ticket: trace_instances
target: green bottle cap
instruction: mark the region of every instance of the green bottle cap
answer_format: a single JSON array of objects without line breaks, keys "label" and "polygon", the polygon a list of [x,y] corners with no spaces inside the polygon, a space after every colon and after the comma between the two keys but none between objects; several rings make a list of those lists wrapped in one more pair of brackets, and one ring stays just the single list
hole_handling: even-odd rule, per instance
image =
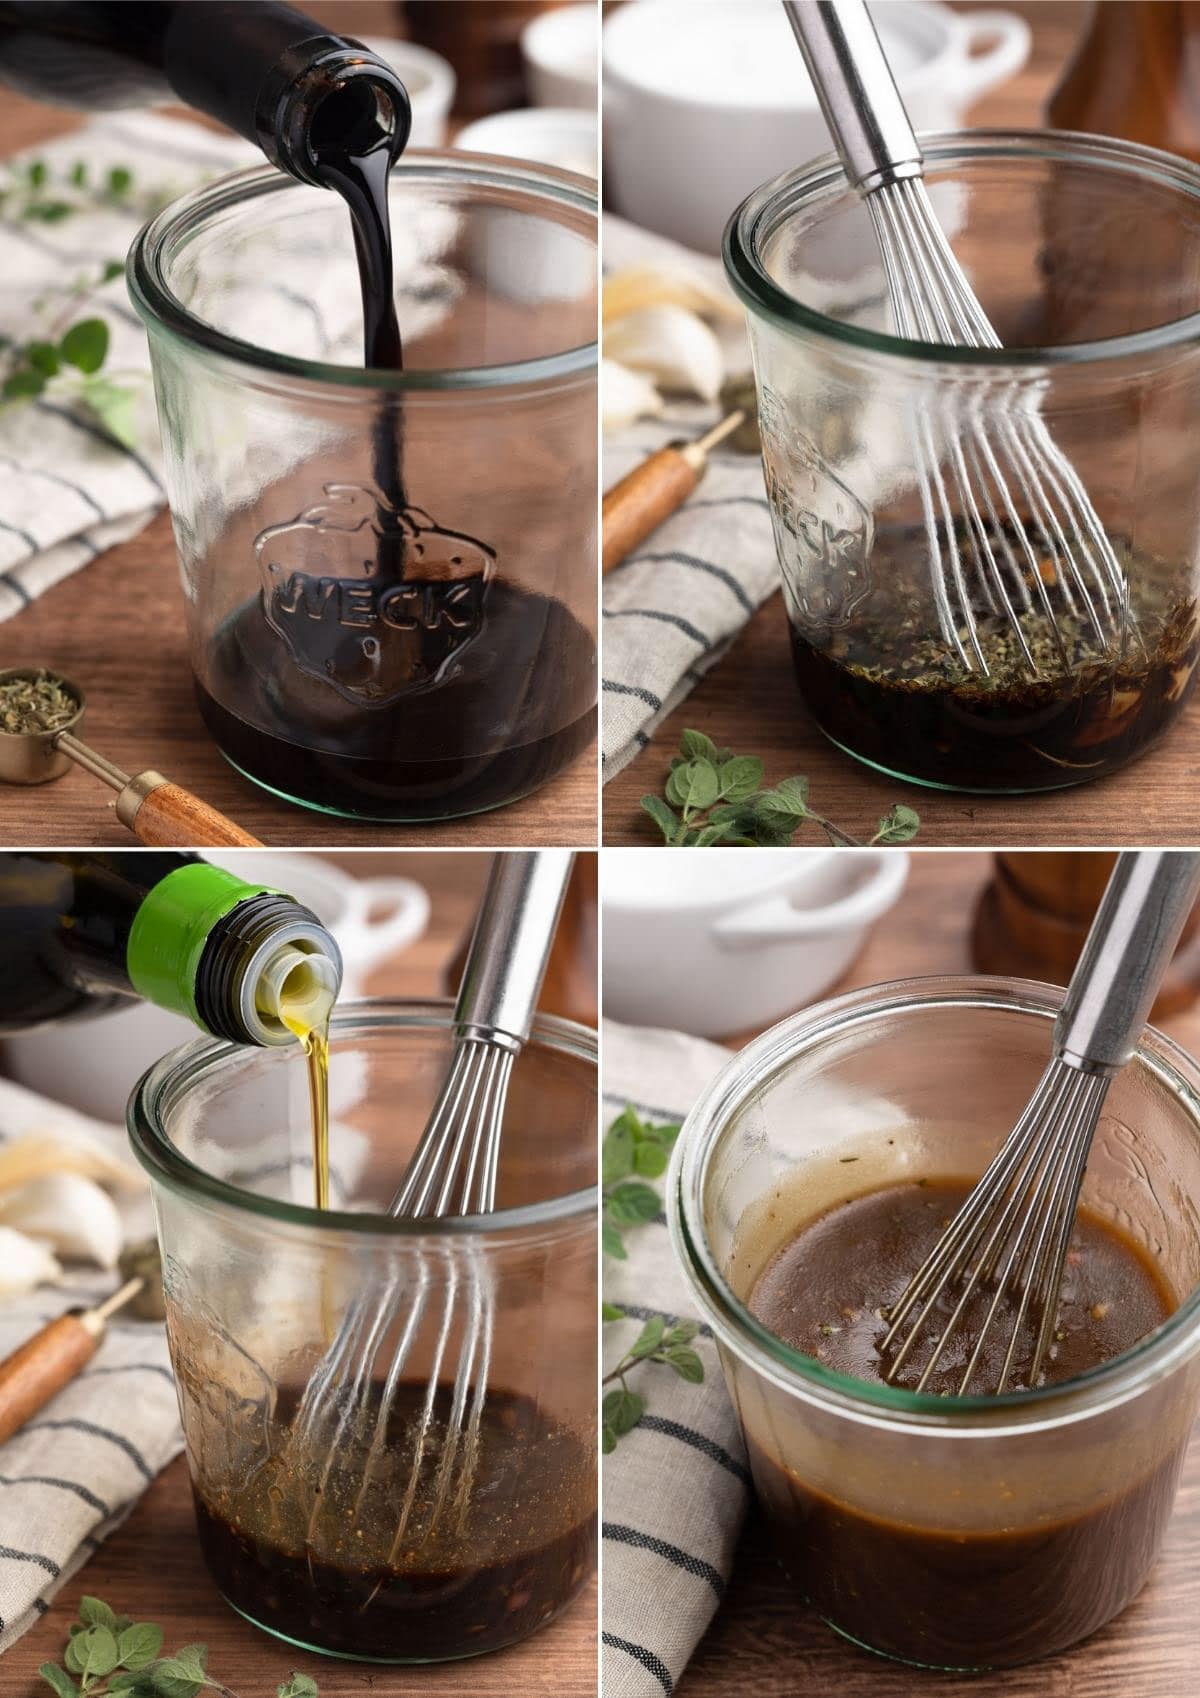
[{"label": "green bottle cap", "polygon": [[196,979],[202,955],[213,927],[236,906],[255,896],[274,894],[268,887],[249,884],[217,866],[199,860],[170,873],[150,890],[137,912],[129,938],[126,960],[131,985],[141,997],[165,1009],[184,1015],[203,1029],[207,1029],[196,1010]]}]

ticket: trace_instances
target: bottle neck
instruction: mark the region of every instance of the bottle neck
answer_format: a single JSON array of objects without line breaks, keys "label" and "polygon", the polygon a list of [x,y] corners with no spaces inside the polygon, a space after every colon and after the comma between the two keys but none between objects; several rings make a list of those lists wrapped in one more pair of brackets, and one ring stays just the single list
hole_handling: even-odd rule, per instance
[{"label": "bottle neck", "polygon": [[332,1001],[341,985],[341,960],[337,945],[315,915],[286,895],[245,882],[215,866],[198,861],[176,869],[152,888],[139,908],[128,939],[127,966],[131,986],[143,998],[185,1016],[211,1034],[235,1042],[269,1046],[293,1043],[295,1039],[281,1012],[301,977],[306,991],[316,982]]},{"label": "bottle neck", "polygon": [[364,152],[386,144],[393,162],[405,147],[411,126],[411,108],[403,83],[389,66],[358,43],[322,31],[310,18],[286,5],[247,6],[240,0],[189,0],[171,7],[161,47],[164,76],[181,101],[215,118],[258,145],[273,164],[301,180],[322,186],[321,155],[326,145]]}]

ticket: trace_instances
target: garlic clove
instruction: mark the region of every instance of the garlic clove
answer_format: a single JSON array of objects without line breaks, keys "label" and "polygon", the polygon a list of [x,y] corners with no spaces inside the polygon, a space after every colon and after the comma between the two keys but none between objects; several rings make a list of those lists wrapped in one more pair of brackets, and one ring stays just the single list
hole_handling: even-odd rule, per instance
[{"label": "garlic clove", "polygon": [[660,266],[638,266],[621,269],[605,279],[603,289],[603,317],[605,325],[629,314],[651,306],[670,305],[681,307],[717,322],[741,327],[743,320],[742,308],[730,293],[697,276],[674,272]]},{"label": "garlic clove", "polygon": [[623,365],[651,376],[658,388],[669,392],[694,394],[709,402],[716,400],[724,378],[724,356],[714,332],[694,313],[674,304],[647,307],[619,319],[605,329],[605,354]]},{"label": "garlic clove", "polygon": [[48,1132],[44,1134],[30,1133],[0,1145],[0,1193],[53,1173],[73,1173],[126,1192],[140,1192],[146,1189],[146,1179],[137,1167],[109,1153],[100,1142],[77,1132],[68,1138]]},{"label": "garlic clove", "polygon": [[46,1245],[8,1226],[0,1226],[0,1298],[20,1294],[47,1283],[58,1283],[63,1277],[62,1267]]},{"label": "garlic clove", "polygon": [[113,1200],[93,1180],[74,1174],[60,1172],[39,1177],[20,1187],[0,1193],[0,1226],[16,1229],[26,1236],[42,1241],[66,1261],[90,1262],[108,1270],[116,1267],[123,1240],[121,1220]]},{"label": "garlic clove", "polygon": [[640,372],[636,372],[612,359],[604,358],[601,363],[602,422],[605,431],[620,429],[644,417],[656,416],[664,411],[664,402],[652,382]]}]

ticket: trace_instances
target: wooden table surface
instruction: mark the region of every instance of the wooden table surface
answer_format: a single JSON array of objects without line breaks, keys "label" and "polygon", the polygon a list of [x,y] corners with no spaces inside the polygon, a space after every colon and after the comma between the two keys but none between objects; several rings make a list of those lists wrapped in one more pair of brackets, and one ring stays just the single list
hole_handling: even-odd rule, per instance
[{"label": "wooden table surface", "polygon": [[[932,846],[1081,846],[1152,843],[1184,846],[1200,838],[1200,697],[1196,697],[1160,748],[1107,780],[1038,797],[997,798],[942,793],[879,775],[831,746],[807,716],[794,681],[787,624],[778,592],[752,617],[727,654],[657,731],[648,747],[604,788],[604,840],[609,843],[653,843],[662,839],[638,805],[642,794],[660,791],[682,731],[690,726],[707,732],[721,745],[763,757],[769,784],[796,773],[809,775],[814,807],[856,836],[869,836],[876,820],[896,801],[907,802],[921,814],[920,844]],[[1024,71],[971,108],[971,121],[983,125],[1035,127],[1041,123],[1045,100],[1074,41],[1088,7],[1076,0],[1036,0],[1010,8],[1025,14],[1034,29],[1034,50]]]},{"label": "wooden table surface", "polygon": [[[598,835],[598,776],[594,746],[542,791],[502,809],[456,821],[408,826],[345,820],[287,805],[249,782],[224,761],[200,719],[193,695],[184,624],[184,604],[170,523],[164,511],[139,536],[99,557],[0,626],[0,666],[48,664],[78,684],[88,696],[86,737],[101,754],[133,774],[151,766],[194,792],[271,846],[418,844],[482,846],[594,845]],[[31,789],[0,787],[0,841],[16,845],[127,846],[135,840],[114,820],[106,787],[77,769],[56,782]],[[0,105],[0,157],[77,127],[78,116],[34,103],[5,90]],[[346,35],[396,35],[399,8],[390,0],[336,0],[336,27]]]},{"label": "wooden table surface", "polygon": [[[35,1674],[42,1661],[60,1661],[62,1647],[82,1594],[100,1595],[119,1611],[161,1623],[171,1648],[194,1641],[209,1645],[209,1670],[240,1698],[270,1698],[289,1670],[297,1667],[319,1681],[321,1698],[426,1698],[493,1698],[530,1692],[542,1698],[591,1698],[596,1689],[597,1589],[594,1579],[556,1622],[522,1644],[485,1658],[408,1670],[327,1659],[297,1651],[243,1622],[220,1600],[199,1554],[185,1458],[180,1457],[155,1481],[123,1525],[60,1593],[47,1615],[0,1659],[0,1693],[5,1698],[45,1698],[49,1691]],[[368,994],[420,997],[443,992],[443,973],[473,916],[490,858],[415,851],[405,855],[403,873],[426,885],[433,907],[428,931],[395,961],[380,966],[368,981]],[[349,872],[365,877],[397,873],[395,853],[326,854]]]},{"label": "wooden table surface", "polygon": [[[743,1534],[727,1595],[677,1689],[679,1698],[796,1698],[800,1694],[830,1694],[832,1698],[1020,1698],[1191,1698],[1200,1688],[1200,1443],[1193,1441],[1162,1557],[1144,1593],[1115,1621],[1071,1652],[1015,1670],[980,1677],[942,1675],[905,1667],[857,1650],[800,1608],[773,1555],[763,1523],[753,1510]],[[968,938],[975,904],[990,875],[990,855],[952,852],[914,856],[908,885],[899,905],[876,926],[865,948],[834,992],[906,976],[972,971]],[[1200,1006],[1162,1023],[1162,1029],[1193,1053],[1200,1049]]]}]

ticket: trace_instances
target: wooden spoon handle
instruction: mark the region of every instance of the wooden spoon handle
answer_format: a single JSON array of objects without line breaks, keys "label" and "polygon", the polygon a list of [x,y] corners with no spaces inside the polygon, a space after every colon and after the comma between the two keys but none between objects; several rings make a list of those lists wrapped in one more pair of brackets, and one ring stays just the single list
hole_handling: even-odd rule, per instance
[{"label": "wooden spoon handle", "polygon": [[605,493],[602,506],[603,524],[602,567],[606,574],[620,563],[672,513],[676,511],[696,486],[701,473],[678,448],[666,447],[654,453]]},{"label": "wooden spoon handle", "polygon": [[262,847],[260,841],[248,834],[218,811],[184,788],[168,781],[155,772],[147,771],[132,779],[116,799],[116,815],[143,843],[153,846],[185,848],[219,846]]},{"label": "wooden spoon handle", "polygon": [[79,1373],[97,1349],[98,1337],[79,1316],[67,1314],[50,1322],[0,1364],[0,1444],[5,1441]]}]

